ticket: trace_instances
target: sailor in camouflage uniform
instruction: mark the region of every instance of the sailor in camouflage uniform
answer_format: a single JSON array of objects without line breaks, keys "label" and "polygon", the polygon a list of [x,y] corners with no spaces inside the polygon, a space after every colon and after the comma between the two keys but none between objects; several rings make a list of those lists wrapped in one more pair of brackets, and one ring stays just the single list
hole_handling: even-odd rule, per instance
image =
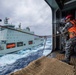
[{"label": "sailor in camouflage uniform", "polygon": [[62,33],[67,32],[69,33],[69,40],[67,40],[65,47],[65,59],[61,61],[68,63],[69,65],[71,57],[71,56],[74,51],[74,48],[76,44],[76,21],[74,19],[73,21],[72,15],[68,15],[65,20],[66,23],[64,28],[62,29]]}]

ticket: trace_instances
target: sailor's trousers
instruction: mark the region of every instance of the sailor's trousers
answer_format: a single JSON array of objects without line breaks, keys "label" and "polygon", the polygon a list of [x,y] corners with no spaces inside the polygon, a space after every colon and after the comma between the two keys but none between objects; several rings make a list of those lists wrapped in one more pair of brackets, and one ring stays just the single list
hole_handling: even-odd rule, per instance
[{"label": "sailor's trousers", "polygon": [[74,38],[70,38],[66,43],[65,48],[65,60],[70,61],[72,53],[74,52],[74,48],[76,45],[76,37],[72,37]]}]

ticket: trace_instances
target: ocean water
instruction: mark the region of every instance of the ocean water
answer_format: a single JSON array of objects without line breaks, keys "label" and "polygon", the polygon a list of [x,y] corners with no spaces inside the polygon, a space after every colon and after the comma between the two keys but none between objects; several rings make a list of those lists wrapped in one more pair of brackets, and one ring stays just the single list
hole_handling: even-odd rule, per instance
[{"label": "ocean water", "polygon": [[45,56],[49,54],[52,50],[52,41],[51,43],[52,39],[53,38],[47,38],[46,44],[44,49],[44,45],[43,44],[33,47],[30,49],[30,48],[22,50],[19,51],[11,54],[7,54],[0,57],[0,75],[7,75],[12,72],[14,72],[21,69],[25,67],[31,62],[34,60],[35,60],[40,57],[43,56]]}]

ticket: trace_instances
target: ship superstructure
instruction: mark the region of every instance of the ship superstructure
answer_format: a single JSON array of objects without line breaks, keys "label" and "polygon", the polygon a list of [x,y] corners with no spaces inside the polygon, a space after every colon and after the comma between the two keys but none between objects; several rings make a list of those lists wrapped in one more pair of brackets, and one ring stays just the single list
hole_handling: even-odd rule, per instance
[{"label": "ship superstructure", "polygon": [[34,36],[34,32],[31,32],[29,27],[26,27],[26,29],[21,29],[21,25],[20,23],[19,28],[15,28],[15,25],[9,24],[8,22],[8,18],[5,18],[4,23],[5,24],[1,27],[0,25],[0,54],[4,54],[16,51],[28,48],[30,48],[37,45],[42,44],[44,40],[42,40],[44,39],[37,36]]}]

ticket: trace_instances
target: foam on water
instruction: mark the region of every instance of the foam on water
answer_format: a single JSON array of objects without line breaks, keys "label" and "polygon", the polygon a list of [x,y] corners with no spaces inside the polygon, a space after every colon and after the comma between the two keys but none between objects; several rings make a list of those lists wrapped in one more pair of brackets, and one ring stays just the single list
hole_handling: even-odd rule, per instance
[{"label": "foam on water", "polygon": [[[11,72],[22,68],[25,66],[27,66],[27,64],[28,64],[32,61],[37,59],[38,58],[42,56],[45,56],[51,52],[52,48],[52,46],[51,39],[47,40],[45,48],[44,49],[44,45],[41,45],[33,47],[30,49],[30,48],[22,50],[19,51],[11,54],[7,54],[1,57],[0,58],[0,75],[6,75]],[[8,69],[11,68],[10,70]],[[16,65],[16,66],[15,67],[15,65]],[[21,66],[18,66],[19,65]]]}]

